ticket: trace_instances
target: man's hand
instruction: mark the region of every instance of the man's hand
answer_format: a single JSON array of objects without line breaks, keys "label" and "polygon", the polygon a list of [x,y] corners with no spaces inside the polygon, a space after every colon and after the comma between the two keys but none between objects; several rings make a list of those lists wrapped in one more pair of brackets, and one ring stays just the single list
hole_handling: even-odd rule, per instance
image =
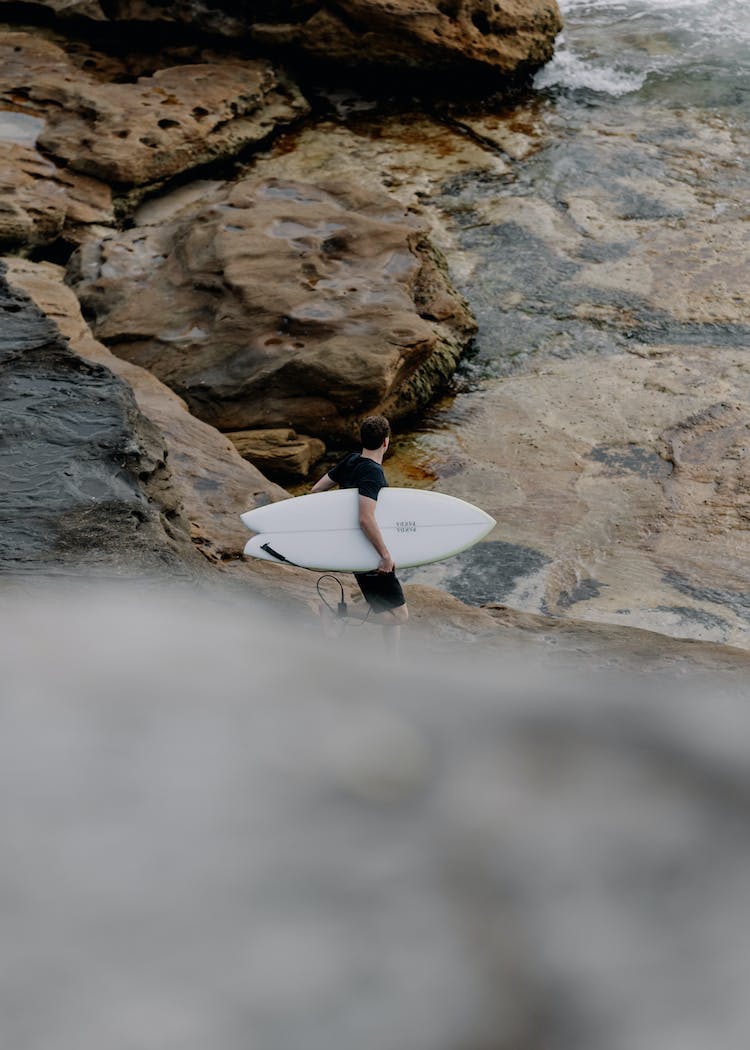
[{"label": "man's hand", "polygon": [[395,564],[389,552],[386,556],[381,557],[379,564],[376,572],[385,574],[393,572],[395,568]]}]

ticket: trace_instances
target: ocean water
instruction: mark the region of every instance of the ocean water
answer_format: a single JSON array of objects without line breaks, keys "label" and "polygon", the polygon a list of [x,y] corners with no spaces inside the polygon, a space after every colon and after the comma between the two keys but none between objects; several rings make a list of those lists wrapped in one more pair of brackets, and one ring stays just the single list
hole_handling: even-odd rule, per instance
[{"label": "ocean water", "polygon": [[626,0],[616,3],[605,0],[560,0],[566,28],[559,38],[556,56],[535,78],[535,88],[587,93],[613,97],[641,93],[645,96],[663,94],[685,102],[709,101],[722,106],[747,106],[750,89],[750,14],[746,0]]}]

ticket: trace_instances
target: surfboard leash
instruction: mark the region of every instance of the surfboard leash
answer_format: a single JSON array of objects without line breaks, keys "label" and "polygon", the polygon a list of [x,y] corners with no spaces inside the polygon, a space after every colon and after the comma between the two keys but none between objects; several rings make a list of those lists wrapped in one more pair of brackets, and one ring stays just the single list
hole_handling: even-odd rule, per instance
[{"label": "surfboard leash", "polygon": [[[360,627],[364,625],[370,616],[371,608],[369,605],[367,613],[358,623],[354,623],[347,615],[348,606],[345,600],[343,584],[336,576],[327,573],[320,576],[316,582],[316,589],[319,597],[329,610],[334,617],[348,621],[350,626],[355,626]],[[334,608],[321,591],[321,586],[322,580],[331,579],[338,585],[340,592],[340,598],[336,608]]]}]

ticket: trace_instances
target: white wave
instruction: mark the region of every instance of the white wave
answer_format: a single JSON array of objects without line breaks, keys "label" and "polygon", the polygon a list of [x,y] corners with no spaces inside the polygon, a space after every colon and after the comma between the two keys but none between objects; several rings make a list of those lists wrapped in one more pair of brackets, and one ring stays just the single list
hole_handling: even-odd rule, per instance
[{"label": "white wave", "polygon": [[713,11],[722,18],[726,17],[727,8],[740,10],[745,7],[746,0],[740,0],[734,3],[730,0],[722,4],[720,11],[715,0],[618,0],[562,0],[558,0],[562,13],[573,12],[580,13],[589,10],[608,10],[625,12],[631,9],[656,11],[666,9],[674,11],[705,9],[707,11]]},{"label": "white wave", "polygon": [[727,76],[743,77],[750,74],[750,20],[748,16],[749,0],[697,0],[559,0],[566,30],[558,39],[557,53],[552,61],[538,73],[534,83],[537,88],[559,87],[571,90],[581,89],[613,96],[619,96],[637,92],[650,76],[661,77],[692,73],[708,76],[723,70]]},{"label": "white wave", "polygon": [[534,86],[538,89],[553,87],[562,87],[572,89],[582,89],[615,96],[620,96],[638,91],[645,83],[646,75],[596,65],[581,58],[574,53],[561,47],[552,61],[539,71],[534,80]]}]

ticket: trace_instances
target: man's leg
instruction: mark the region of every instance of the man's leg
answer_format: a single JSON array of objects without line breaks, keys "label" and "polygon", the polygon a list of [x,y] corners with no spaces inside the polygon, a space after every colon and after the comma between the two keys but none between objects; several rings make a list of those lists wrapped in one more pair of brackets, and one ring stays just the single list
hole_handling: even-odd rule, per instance
[{"label": "man's leg", "polygon": [[384,642],[388,651],[394,655],[398,655],[400,647],[401,627],[407,623],[409,617],[407,605],[403,604],[395,608],[376,612],[369,604],[363,609],[350,609],[347,614],[350,620],[358,620],[362,623],[370,623],[382,627]]},{"label": "man's leg", "polygon": [[408,620],[408,610],[405,604],[388,611],[378,614],[376,618],[383,628],[383,636],[386,648],[391,655],[397,658],[400,654],[401,628]]},{"label": "man's leg", "polygon": [[394,573],[384,574],[373,572],[365,574],[354,574],[368,606],[367,613],[356,613],[354,617],[382,626],[385,644],[391,653],[397,654],[399,649],[401,628],[408,620],[408,612],[401,585]]}]

